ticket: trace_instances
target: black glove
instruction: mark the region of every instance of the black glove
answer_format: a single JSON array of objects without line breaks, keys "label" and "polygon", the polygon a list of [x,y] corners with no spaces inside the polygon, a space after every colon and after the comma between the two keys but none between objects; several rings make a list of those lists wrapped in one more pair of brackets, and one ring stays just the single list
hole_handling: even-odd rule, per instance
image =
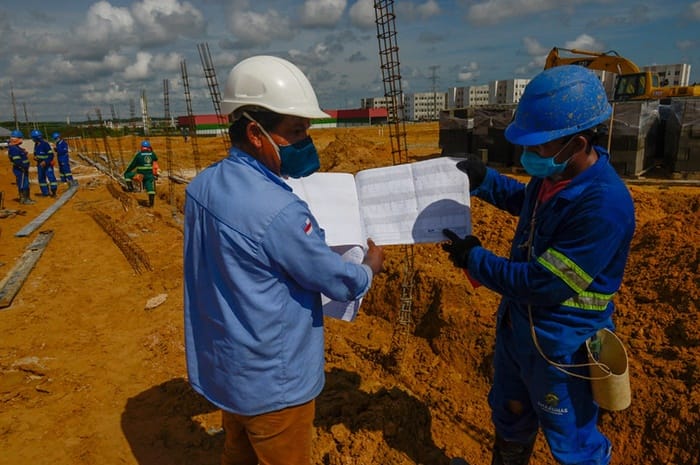
[{"label": "black glove", "polygon": [[474,155],[470,154],[466,159],[457,163],[457,168],[467,174],[469,181],[469,187],[471,191],[479,187],[483,181],[486,175],[486,166],[481,159]]},{"label": "black glove", "polygon": [[442,249],[449,253],[449,257],[455,267],[463,268],[467,268],[468,262],[469,254],[474,247],[481,246],[479,239],[477,237],[470,235],[460,239],[456,233],[449,229],[443,229],[443,234],[447,237],[450,242],[442,244]]}]

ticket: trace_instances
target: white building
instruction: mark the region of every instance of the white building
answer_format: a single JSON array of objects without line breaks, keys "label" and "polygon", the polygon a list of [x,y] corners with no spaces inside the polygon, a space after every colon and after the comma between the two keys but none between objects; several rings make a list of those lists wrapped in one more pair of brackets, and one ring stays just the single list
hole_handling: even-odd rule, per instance
[{"label": "white building", "polygon": [[449,88],[448,93],[448,108],[464,108],[470,106],[488,105],[489,99],[489,85],[479,85],[477,86],[455,87]]},{"label": "white building", "polygon": [[529,84],[530,79],[510,79],[508,80],[498,80],[492,81],[488,84],[489,90],[489,104],[511,104],[518,103],[528,82]]},{"label": "white building", "polygon": [[405,94],[404,103],[406,121],[431,121],[438,120],[440,111],[446,109],[447,101],[447,94],[439,92],[425,92],[421,93],[409,93]]},{"label": "white building", "polygon": [[672,64],[670,65],[655,65],[642,67],[642,71],[649,71],[658,74],[660,83],[663,87],[665,85],[674,86],[686,86],[690,84],[690,79],[691,65],[687,64]]},{"label": "white building", "polygon": [[389,108],[391,105],[391,99],[385,96],[383,97],[377,97],[361,98],[361,108]]}]

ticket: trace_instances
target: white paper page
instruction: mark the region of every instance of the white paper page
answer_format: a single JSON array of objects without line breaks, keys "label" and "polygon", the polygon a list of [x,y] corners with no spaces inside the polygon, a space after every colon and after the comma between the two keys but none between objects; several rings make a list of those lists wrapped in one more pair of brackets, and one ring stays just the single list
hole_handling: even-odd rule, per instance
[{"label": "white paper page", "polygon": [[[363,299],[361,298],[353,301],[345,302],[335,301],[322,294],[322,305],[324,315],[333,318],[351,322],[356,318]],[[345,261],[356,263],[361,263],[364,258],[365,253],[363,248],[359,246],[343,246],[341,247],[332,247],[333,250],[341,255]]]},{"label": "white paper page", "polygon": [[366,241],[359,210],[359,206],[355,189],[354,177],[348,173],[321,173],[317,172],[307,177],[296,179],[291,178],[285,181],[292,188],[294,193],[307,203],[312,213],[325,232],[326,242],[329,246],[357,245],[366,246]]},{"label": "white paper page", "polygon": [[403,244],[439,242],[446,240],[442,232],[443,227],[451,229],[461,236],[471,233],[471,221],[468,177],[455,167],[460,158],[440,157],[434,159],[407,164],[364,170],[355,175],[361,214],[367,236],[373,239],[377,245]]}]

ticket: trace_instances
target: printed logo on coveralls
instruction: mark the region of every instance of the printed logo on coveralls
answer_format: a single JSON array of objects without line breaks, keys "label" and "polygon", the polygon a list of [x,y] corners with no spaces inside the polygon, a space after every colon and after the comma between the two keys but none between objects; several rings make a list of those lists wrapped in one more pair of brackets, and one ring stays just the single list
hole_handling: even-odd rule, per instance
[{"label": "printed logo on coveralls", "polygon": [[538,400],[537,404],[540,409],[548,413],[559,416],[568,414],[568,408],[558,408],[559,400],[557,395],[553,393],[549,393],[545,395],[544,401]]}]

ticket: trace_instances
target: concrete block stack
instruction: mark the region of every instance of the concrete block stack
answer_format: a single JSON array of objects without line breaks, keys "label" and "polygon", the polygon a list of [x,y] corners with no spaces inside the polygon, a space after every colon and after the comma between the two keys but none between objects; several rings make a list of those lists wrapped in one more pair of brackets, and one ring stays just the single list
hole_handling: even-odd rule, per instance
[{"label": "concrete block stack", "polygon": [[[659,137],[660,118],[658,101],[629,101],[616,103],[614,109],[610,152],[612,165],[621,176],[638,176],[654,166],[656,162]],[[606,141],[598,141],[602,145],[606,146]],[[609,128],[610,120],[605,123]]]},{"label": "concrete block stack", "polygon": [[664,145],[664,162],[671,172],[682,177],[691,174],[700,174],[700,98],[690,98],[675,98],[670,102],[667,118],[665,122]]}]

